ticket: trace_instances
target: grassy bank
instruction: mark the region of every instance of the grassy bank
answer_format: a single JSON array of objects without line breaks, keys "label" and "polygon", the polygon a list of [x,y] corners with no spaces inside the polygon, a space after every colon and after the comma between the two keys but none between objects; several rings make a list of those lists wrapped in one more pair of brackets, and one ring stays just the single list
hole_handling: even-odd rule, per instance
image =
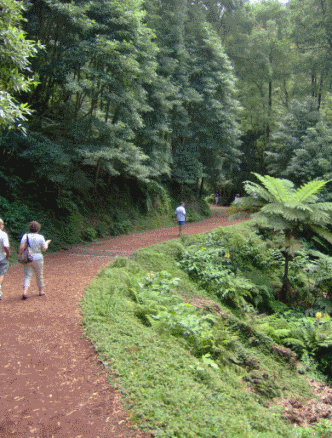
[{"label": "grassy bank", "polygon": [[[119,258],[102,270],[87,289],[82,304],[83,320],[87,336],[95,346],[105,367],[110,374],[112,381],[122,391],[124,404],[129,409],[132,423],[144,431],[149,431],[154,437],[255,438],[326,436],[310,429],[295,428],[282,417],[282,408],[274,402],[279,398],[290,396],[298,400],[314,398],[305,375],[298,374],[295,356],[291,351],[277,345],[271,338],[254,329],[250,317],[243,312],[236,311],[218,299],[211,289],[205,288],[180,266],[179,261],[189,249],[196,253],[201,243],[200,236],[184,236],[179,240],[159,244],[136,252],[132,260]],[[248,235],[250,229],[244,224],[225,228],[234,230],[233,236]]]}]

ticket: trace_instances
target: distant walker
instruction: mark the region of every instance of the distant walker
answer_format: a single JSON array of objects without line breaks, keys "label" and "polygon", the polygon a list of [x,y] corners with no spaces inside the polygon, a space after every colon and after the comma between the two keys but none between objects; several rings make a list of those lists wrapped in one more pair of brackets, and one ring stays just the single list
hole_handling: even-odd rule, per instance
[{"label": "distant walker", "polygon": [[182,226],[186,225],[185,224],[186,218],[186,214],[185,203],[183,202],[181,202],[180,206],[177,207],[175,211],[175,218],[178,222],[179,228],[179,236],[181,236]]}]

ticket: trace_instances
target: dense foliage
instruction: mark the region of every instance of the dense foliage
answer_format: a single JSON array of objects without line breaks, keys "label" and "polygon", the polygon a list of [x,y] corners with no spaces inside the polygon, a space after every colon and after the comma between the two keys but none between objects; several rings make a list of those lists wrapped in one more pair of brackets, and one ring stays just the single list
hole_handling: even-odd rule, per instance
[{"label": "dense foliage", "polygon": [[27,72],[31,73],[29,66],[29,58],[33,57],[37,52],[37,46],[31,41],[27,40],[22,28],[22,20],[23,8],[21,3],[11,0],[1,0],[0,5],[0,134],[6,127],[18,124],[19,128],[23,129],[21,123],[31,113],[27,107],[27,103],[19,102],[14,95],[20,92],[27,91],[36,83],[33,78],[26,75]]},{"label": "dense foliage", "polygon": [[[0,51],[1,64],[0,151],[0,188],[2,197],[11,203],[18,202],[33,210],[44,210],[49,220],[70,221],[77,211],[91,218],[106,210],[116,210],[119,204],[132,200],[136,208],[146,213],[151,184],[161,187],[156,200],[164,190],[178,202],[183,198],[189,200],[219,191],[222,204],[229,204],[237,193],[243,194],[242,182],[252,178],[251,171],[290,179],[299,185],[318,178],[329,179],[332,172],[329,158],[331,138],[330,108],[331,46],[332,13],[330,3],[316,0],[292,0],[285,4],[274,1],[250,4],[241,0],[222,2],[217,1],[157,0],[89,1],[37,0],[23,3],[3,0],[1,4]],[[114,216],[112,222],[121,222]],[[14,131],[8,127],[20,127]]]}]

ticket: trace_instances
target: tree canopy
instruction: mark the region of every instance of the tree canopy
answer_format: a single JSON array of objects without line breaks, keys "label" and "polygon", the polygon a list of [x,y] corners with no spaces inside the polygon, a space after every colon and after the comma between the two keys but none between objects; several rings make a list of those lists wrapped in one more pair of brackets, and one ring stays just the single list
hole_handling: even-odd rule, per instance
[{"label": "tree canopy", "polygon": [[[0,184],[2,192],[13,199],[28,193],[30,188],[26,181],[36,180],[56,197],[65,195],[97,199],[107,197],[115,179],[147,186],[152,181],[163,184],[182,197],[186,193],[200,194],[218,190],[224,194],[222,199],[227,205],[242,189],[242,182],[252,178],[251,171],[288,178],[300,185],[316,178],[329,179],[332,172],[329,158],[331,121],[331,8],[328,2],[313,0],[291,0],[286,5],[272,0],[252,4],[240,1],[134,0],[73,1],[57,0],[35,0],[24,3],[4,0],[2,4],[0,32],[2,44],[0,48],[1,143]],[[7,127],[20,125],[26,134],[10,133]],[[28,162],[27,178],[19,180],[20,170]]]}]

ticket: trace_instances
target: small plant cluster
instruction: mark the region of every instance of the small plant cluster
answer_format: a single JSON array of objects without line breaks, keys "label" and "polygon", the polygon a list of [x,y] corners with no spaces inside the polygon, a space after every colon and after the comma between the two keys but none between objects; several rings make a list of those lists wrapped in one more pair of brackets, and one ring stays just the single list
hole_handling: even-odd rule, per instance
[{"label": "small plant cluster", "polygon": [[330,379],[332,376],[331,362],[332,358],[332,321],[327,312],[324,316],[321,312],[316,312],[314,317],[303,316],[301,312],[288,312],[285,314],[281,314],[264,319],[261,325],[261,329],[278,343],[290,348],[297,354],[301,361],[302,365],[301,372],[308,372],[308,371],[321,373]]},{"label": "small plant cluster", "polygon": [[330,421],[326,420],[322,419],[324,420],[320,420],[317,424],[312,427],[314,428],[308,428],[300,427],[295,429],[294,431],[295,435],[294,436],[298,438],[331,438],[332,434],[332,426]]},{"label": "small plant cluster", "polygon": [[138,280],[138,286],[136,290],[131,287],[130,290],[133,297],[137,303],[137,307],[135,311],[136,316],[145,324],[152,327],[157,333],[162,334],[171,335],[182,339],[194,356],[204,358],[206,363],[213,363],[212,358],[216,360],[222,357],[227,357],[227,352],[234,349],[237,338],[236,334],[228,328],[226,323],[212,314],[204,311],[195,307],[189,303],[184,302],[183,298],[172,291],[179,287],[180,278],[174,278],[166,271],[160,272],[151,272]]},{"label": "small plant cluster", "polygon": [[183,254],[180,266],[197,279],[203,288],[214,293],[221,299],[230,302],[239,307],[246,305],[245,297],[252,297],[251,293],[255,287],[252,282],[240,276],[235,274],[229,250],[223,247],[219,248],[203,247],[197,250],[187,251]]},{"label": "small plant cluster", "polygon": [[257,277],[257,272],[269,272],[274,269],[278,271],[279,267],[280,252],[274,249],[268,248],[266,243],[261,241],[255,245],[259,239],[250,238],[246,240],[237,239],[232,236],[221,236],[215,233],[211,233],[206,238],[205,242],[188,248],[182,255],[179,265],[183,269],[205,289],[226,303],[236,308],[249,309],[251,304],[257,306],[261,301],[273,300],[272,287],[268,287],[263,281],[254,283],[253,278]]},{"label": "small plant cluster", "polygon": [[272,347],[272,352],[276,354],[284,360],[294,366],[294,368],[297,363],[297,356],[291,349],[283,347],[277,344],[274,344]]}]

